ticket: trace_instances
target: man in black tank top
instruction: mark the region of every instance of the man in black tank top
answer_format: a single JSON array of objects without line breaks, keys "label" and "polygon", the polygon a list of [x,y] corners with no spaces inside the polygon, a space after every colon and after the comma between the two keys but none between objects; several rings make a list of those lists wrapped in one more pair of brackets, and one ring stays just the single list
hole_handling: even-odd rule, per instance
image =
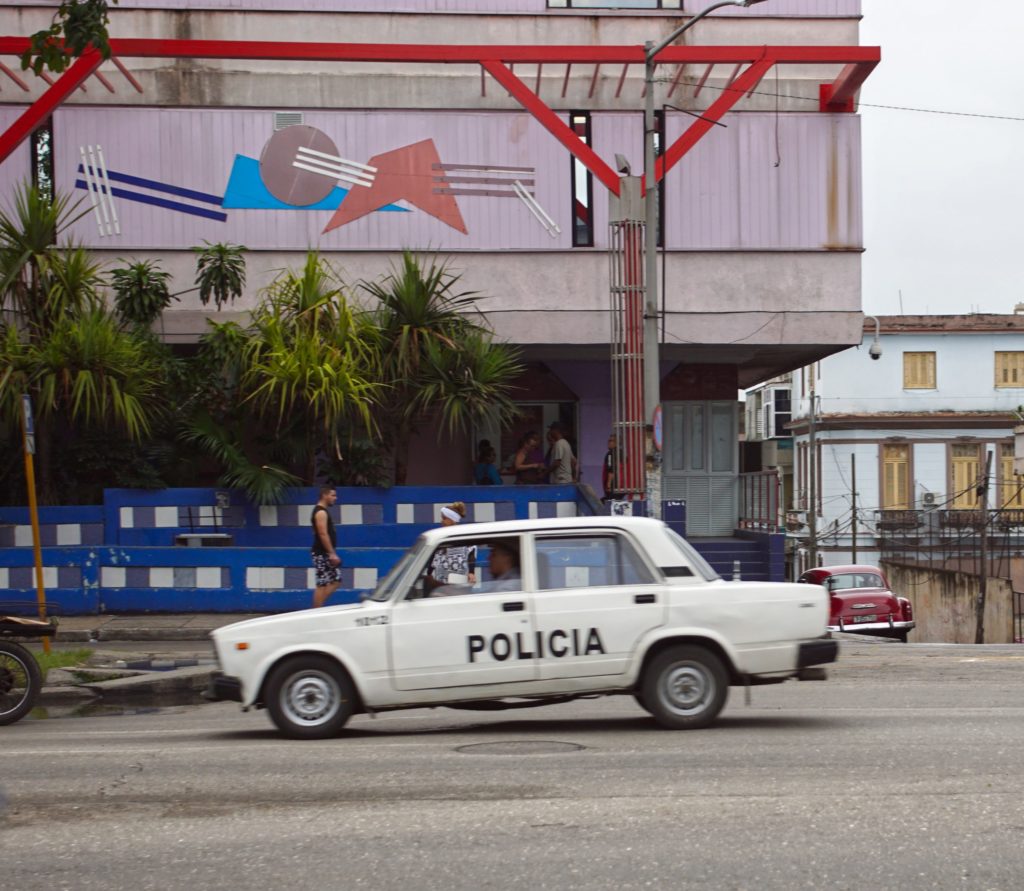
[{"label": "man in black tank top", "polygon": [[319,499],[312,512],[311,519],[313,538],[311,551],[313,564],[315,571],[315,588],[313,598],[313,608],[322,607],[340,584],[340,572],[341,560],[336,551],[336,534],[335,525],[328,509],[334,505],[337,498],[335,488],[329,485],[320,486]]}]

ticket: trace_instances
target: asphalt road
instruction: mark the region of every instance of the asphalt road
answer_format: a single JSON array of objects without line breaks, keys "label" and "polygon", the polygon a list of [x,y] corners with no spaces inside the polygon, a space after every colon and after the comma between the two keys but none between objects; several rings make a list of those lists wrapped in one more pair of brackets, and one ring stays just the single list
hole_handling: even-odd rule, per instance
[{"label": "asphalt road", "polygon": [[754,689],[751,707],[737,689],[718,724],[704,732],[661,731],[629,698],[619,697],[525,711],[483,715],[439,709],[355,719],[339,739],[312,743],[289,742],[273,733],[265,713],[243,714],[231,703],[177,707],[146,713],[26,721],[0,730],[0,885],[12,889],[376,889],[889,888],[1016,889],[1024,886],[1024,648],[866,644],[843,644],[842,660],[827,683],[797,683]]}]

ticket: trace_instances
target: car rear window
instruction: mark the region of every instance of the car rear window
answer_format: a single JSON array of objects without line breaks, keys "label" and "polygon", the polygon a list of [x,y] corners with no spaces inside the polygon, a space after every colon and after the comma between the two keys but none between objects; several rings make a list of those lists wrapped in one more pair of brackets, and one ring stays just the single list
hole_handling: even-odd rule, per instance
[{"label": "car rear window", "polygon": [[873,573],[846,573],[828,577],[825,582],[828,590],[833,591],[866,588],[884,588],[885,585],[880,575]]}]

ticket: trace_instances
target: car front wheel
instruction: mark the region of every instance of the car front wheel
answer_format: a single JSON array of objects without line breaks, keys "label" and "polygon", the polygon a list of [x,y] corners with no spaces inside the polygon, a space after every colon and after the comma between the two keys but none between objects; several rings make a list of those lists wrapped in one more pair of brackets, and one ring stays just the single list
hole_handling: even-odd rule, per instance
[{"label": "car front wheel", "polygon": [[677,646],[663,652],[652,660],[644,675],[641,695],[646,708],[662,726],[671,729],[698,729],[708,726],[724,707],[728,691],[728,676],[720,658],[701,646]]},{"label": "car front wheel", "polygon": [[319,739],[332,737],[338,733],[355,710],[355,693],[352,683],[343,670],[330,658],[317,655],[292,657],[273,669],[267,680],[266,705],[273,721],[280,731],[289,737],[297,739]]}]

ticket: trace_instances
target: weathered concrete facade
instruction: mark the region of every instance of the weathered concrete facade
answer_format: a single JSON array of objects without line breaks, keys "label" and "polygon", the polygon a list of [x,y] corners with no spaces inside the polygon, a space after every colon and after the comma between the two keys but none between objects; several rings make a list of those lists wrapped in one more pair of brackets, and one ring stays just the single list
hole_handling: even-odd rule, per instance
[{"label": "weathered concrete facade", "polygon": [[[102,69],[117,92],[110,93],[93,80],[53,116],[57,189],[75,190],[82,147],[102,143],[109,169],[148,182],[147,200],[119,200],[120,233],[100,235],[91,216],[78,223],[73,234],[105,259],[156,259],[174,275],[175,291],[190,288],[194,274],[191,246],[205,240],[246,244],[250,249],[248,293],[233,312],[245,312],[278,269],[299,264],[306,247],[321,249],[352,280],[381,276],[399,249],[438,250],[451,256],[467,287],[491,296],[482,307],[498,334],[524,346],[527,360],[593,362],[609,356],[607,194],[595,177],[588,203],[593,244],[574,247],[574,184],[580,178],[567,150],[476,64],[376,64],[132,58],[124,61],[143,90],[138,93],[109,62]],[[837,76],[837,66],[791,65],[770,74],[665,179],[663,366],[726,367],[738,386],[748,386],[858,342],[860,334],[861,175],[859,118],[818,111],[818,87]],[[705,4],[683,3],[684,10],[548,9],[544,0],[403,0],[391,3],[209,0],[179,3],[126,0],[110,11],[114,37],[424,44],[635,46],[666,34]],[[374,212],[327,231],[328,211],[251,205],[226,201],[241,161],[256,165],[279,113],[293,114],[333,139],[337,155],[366,165],[371,158],[430,139],[442,164],[520,169],[534,181],[533,194],[561,230],[551,237],[520,201],[491,196],[456,196],[465,232],[400,201],[392,212]],[[605,159],[622,152],[637,173],[642,167],[643,66],[521,65],[514,70],[566,122],[575,114],[587,115],[590,145]],[[727,10],[701,21],[682,41],[706,45],[857,46],[860,0],[775,0],[748,10]],[[656,100],[671,143],[737,76],[729,65],[659,68]],[[587,374],[576,389],[577,437],[586,480],[597,481],[607,431],[609,378]],[[152,183],[223,199],[222,221],[153,203]],[[191,294],[166,313],[163,329],[170,340],[191,341],[203,330],[205,313]],[[28,34],[48,24],[55,5],[1,2],[6,34]],[[46,87],[29,77],[30,91],[0,93],[0,125]],[[29,156],[22,150],[0,165],[0,186],[28,174]],[[413,469],[423,480],[449,476],[438,463]],[[670,399],[709,400],[707,393],[682,389]]]}]

